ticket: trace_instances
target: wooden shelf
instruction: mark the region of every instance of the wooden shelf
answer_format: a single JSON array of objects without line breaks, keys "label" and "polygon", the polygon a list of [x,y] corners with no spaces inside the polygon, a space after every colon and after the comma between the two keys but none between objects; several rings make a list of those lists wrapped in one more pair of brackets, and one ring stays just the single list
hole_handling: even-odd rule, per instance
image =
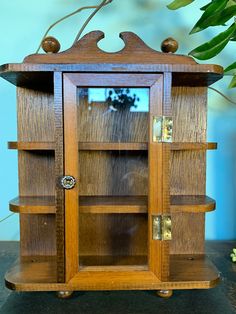
[{"label": "wooden shelf", "polygon": [[102,214],[111,213],[147,213],[147,197],[143,196],[96,196],[94,197],[80,197],[79,202],[79,208],[81,213],[104,213]]},{"label": "wooden shelf", "polygon": [[[147,213],[147,207],[148,201],[146,196],[83,196],[79,198],[79,208],[81,213],[102,214],[108,214],[115,213],[120,214],[143,213]],[[27,214],[55,214],[56,212],[55,198],[52,195],[47,197],[18,197],[10,201],[10,210],[16,213]],[[181,196],[171,196],[171,212],[189,212],[196,213],[213,211],[215,208],[215,200],[203,195],[197,196]]]},{"label": "wooden shelf", "polygon": [[[135,150],[144,151],[148,150],[148,143],[144,143],[139,142],[135,143],[116,143],[112,142],[108,143],[102,142],[81,142],[77,145],[79,145],[79,150],[92,151],[106,151],[113,150],[111,151],[122,150],[127,150],[131,151]],[[8,149],[27,150],[55,150],[55,142],[8,142]],[[193,143],[185,142],[179,143],[175,142],[170,144],[171,146],[171,150],[175,151],[192,150],[212,150],[217,149],[217,143]]]},{"label": "wooden shelf", "polygon": [[[80,197],[80,212],[83,213],[143,213],[147,213],[147,206],[148,202],[147,197],[143,196],[130,197],[128,196],[123,197],[101,196],[94,197]],[[197,212],[195,213],[213,211],[215,208],[215,201],[207,196],[181,196],[171,196],[171,212]]]},{"label": "wooden shelf", "polygon": [[8,147],[9,149],[26,150],[55,150],[55,143],[53,142],[8,142]]},{"label": "wooden shelf", "polygon": [[96,150],[94,151],[101,150],[147,150],[148,148],[148,144],[146,143],[128,143],[122,142],[124,143],[118,142],[120,143],[98,142],[94,143],[90,142],[80,142],[79,145],[79,150]]},{"label": "wooden shelf", "polygon": [[79,270],[82,271],[104,271],[109,270],[118,271],[130,269],[128,270],[148,270],[148,260],[147,256],[138,256],[140,255],[132,256],[119,256],[113,255],[115,256],[79,256],[80,266]]},{"label": "wooden shelf", "polygon": [[215,200],[207,196],[203,195],[196,196],[192,195],[172,195],[171,198],[171,212],[190,212],[194,213],[207,212],[213,211],[215,208]]},{"label": "wooden shelf", "polygon": [[6,276],[6,280],[20,285],[26,283],[37,283],[41,284],[46,283],[56,283],[56,256],[31,256],[29,257],[21,257],[21,259],[16,261],[12,268],[7,272]]},{"label": "wooden shelf", "polygon": [[17,197],[10,201],[9,206],[11,211],[16,213],[27,214],[55,214],[56,212],[55,198],[54,196],[50,196],[44,197],[45,196],[42,196],[38,197]]},{"label": "wooden shelf", "polygon": [[217,143],[212,142],[206,143],[182,142],[180,143],[175,142],[171,143],[171,150],[177,151],[188,150],[212,150],[217,149]]},{"label": "wooden shelf", "polygon": [[141,289],[145,290],[174,289],[202,289],[215,287],[219,280],[219,273],[213,264],[203,255],[170,255],[170,280],[166,282],[161,282],[150,271],[133,271],[127,268],[127,270],[121,269],[115,272],[107,267],[104,271],[94,269],[93,274],[85,269],[79,272],[67,283],[56,283],[56,261],[55,257],[28,257],[16,262],[12,269],[8,271],[5,277],[6,284],[9,289],[20,291],[49,291],[72,290],[103,290],[107,289],[114,290],[120,290]]},{"label": "wooden shelf", "polygon": [[[79,145],[79,150],[148,150],[148,143],[90,143],[80,142]],[[171,150],[177,151],[186,150],[212,150],[217,149],[217,143],[191,143],[185,142],[179,143],[175,142],[175,143],[168,144],[171,146]]]}]

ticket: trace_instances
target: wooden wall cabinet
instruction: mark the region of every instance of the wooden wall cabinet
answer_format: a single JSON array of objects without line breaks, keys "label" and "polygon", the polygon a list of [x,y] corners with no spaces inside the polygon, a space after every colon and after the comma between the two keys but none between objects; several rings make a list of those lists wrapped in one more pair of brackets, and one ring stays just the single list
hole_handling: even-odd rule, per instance
[{"label": "wooden wall cabinet", "polygon": [[190,57],[155,51],[148,47],[134,33],[122,33],[121,37],[125,43],[124,49],[116,53],[107,53],[97,48],[97,43],[104,35],[100,32],[92,32],[83,37],[76,45],[63,53],[27,56],[22,64],[2,65],[0,75],[17,86],[18,110],[18,142],[9,142],[9,149],[18,149],[19,173],[19,196],[10,202],[10,210],[20,214],[20,258],[5,277],[7,287],[20,291],[128,290],[137,289],[161,290],[164,295],[175,289],[201,289],[214,287],[219,281],[219,273],[204,254],[204,244],[205,212],[215,210],[215,201],[205,195],[206,167],[206,150],[216,148],[216,143],[206,143],[207,115],[207,86],[222,77],[222,67],[214,65],[199,65]]}]

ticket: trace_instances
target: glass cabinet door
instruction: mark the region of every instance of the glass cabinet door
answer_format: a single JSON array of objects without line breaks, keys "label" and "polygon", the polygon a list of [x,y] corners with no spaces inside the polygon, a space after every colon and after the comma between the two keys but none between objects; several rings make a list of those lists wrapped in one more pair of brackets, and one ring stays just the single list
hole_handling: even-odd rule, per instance
[{"label": "glass cabinet door", "polygon": [[160,265],[163,252],[161,241],[153,240],[152,233],[152,223],[154,215],[161,214],[162,210],[162,181],[158,182],[161,176],[159,156],[162,152],[162,144],[154,142],[152,126],[155,117],[162,113],[162,75],[111,74],[64,74],[64,134],[65,156],[65,175],[73,176],[76,181],[75,188],[65,190],[66,255],[66,267],[67,281],[77,273],[87,271],[141,271],[153,272],[157,277],[161,272],[162,266]]},{"label": "glass cabinet door", "polygon": [[99,267],[124,266],[140,269],[147,269],[148,225],[147,205],[148,187],[148,152],[147,148],[148,134],[149,88],[143,88],[121,87],[77,88],[77,108],[79,155],[79,171],[78,175],[79,193],[79,269],[89,269],[93,266]]}]

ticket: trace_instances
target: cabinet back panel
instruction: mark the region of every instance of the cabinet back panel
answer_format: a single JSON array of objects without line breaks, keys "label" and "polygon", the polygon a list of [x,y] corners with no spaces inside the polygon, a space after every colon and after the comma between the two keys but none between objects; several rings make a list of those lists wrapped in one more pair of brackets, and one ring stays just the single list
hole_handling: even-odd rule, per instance
[{"label": "cabinet back panel", "polygon": [[171,164],[170,168],[171,178],[171,195],[204,195],[205,193],[206,166],[206,153],[202,151],[173,151],[171,154],[171,161],[170,159]]},{"label": "cabinet back panel", "polygon": [[172,109],[174,129],[173,132],[173,142],[206,142],[207,112],[207,87],[190,87],[184,86],[182,87],[172,87]]},{"label": "cabinet back panel", "polygon": [[22,151],[18,151],[19,183],[19,188],[20,196],[46,196],[55,195],[55,173],[54,166],[55,168],[54,156],[54,152],[44,152],[36,151],[32,152]]},{"label": "cabinet back panel", "polygon": [[93,102],[89,104],[87,98],[85,97],[79,99],[78,108],[78,137],[80,142],[148,142],[148,112],[131,112],[128,108],[124,110],[113,111],[109,111],[109,107],[107,103],[101,102]]},{"label": "cabinet back panel", "polygon": [[205,213],[172,213],[172,233],[171,250],[171,254],[203,254],[204,250],[205,232],[204,234],[205,226]]},{"label": "cabinet back panel", "polygon": [[[178,142],[206,142],[207,114],[206,103],[207,105],[207,89],[204,87],[186,87],[173,87],[172,92],[172,111],[174,127],[173,132],[173,141]],[[176,152],[171,152],[170,170],[170,189],[171,195],[205,195],[206,168],[206,156],[205,152],[184,151]],[[170,245],[171,254],[200,254],[204,252],[205,216],[205,214],[176,213],[172,215],[173,227],[173,239]]]},{"label": "cabinet back panel", "polygon": [[45,255],[56,256],[56,238],[55,219],[55,215],[45,214],[36,215],[26,214],[20,214],[21,232],[21,256],[41,256]]},{"label": "cabinet back panel", "polygon": [[53,94],[46,93],[18,87],[17,89],[18,107],[18,141],[33,141],[37,142],[44,141],[54,141],[54,98]]},{"label": "cabinet back panel", "polygon": [[147,234],[148,236],[147,227],[147,214],[80,214],[79,229],[79,254],[82,255],[102,256],[113,255],[121,256],[130,255],[130,256],[137,255],[147,255]]},{"label": "cabinet back panel", "polygon": [[148,191],[148,167],[147,152],[115,151],[111,152],[101,151],[94,151],[92,152],[84,151],[79,152],[79,188],[81,196],[96,195],[147,195]]}]

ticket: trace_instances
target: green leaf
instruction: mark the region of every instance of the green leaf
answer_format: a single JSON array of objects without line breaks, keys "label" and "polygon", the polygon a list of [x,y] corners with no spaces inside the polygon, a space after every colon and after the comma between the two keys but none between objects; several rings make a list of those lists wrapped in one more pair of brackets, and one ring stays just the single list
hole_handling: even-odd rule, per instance
[{"label": "green leaf", "polygon": [[229,85],[229,88],[233,88],[236,87],[236,74],[232,79],[232,80]]},{"label": "green leaf", "polygon": [[213,25],[212,23],[212,26],[219,25],[224,25],[225,23],[226,22],[234,16],[236,15],[236,5],[235,5],[228,7],[222,11],[219,15],[218,20],[217,19]]},{"label": "green leaf", "polygon": [[191,55],[196,58],[200,60],[206,60],[211,58],[215,56],[220,52],[222,51],[229,41],[232,36],[232,35],[236,30],[236,25],[234,22],[227,30],[221,33],[216,36],[211,40],[208,42],[201,45],[190,52],[189,55]]},{"label": "green leaf", "polygon": [[198,32],[210,26],[215,25],[216,22],[217,24],[219,20],[222,13],[222,10],[226,7],[228,0],[213,0],[208,6],[205,11],[202,15],[200,19],[198,21],[194,26],[190,33],[191,34]]},{"label": "green leaf", "polygon": [[233,36],[230,40],[231,41],[236,41],[236,34],[234,35]]},{"label": "green leaf", "polygon": [[206,5],[200,8],[200,10],[205,11],[211,4],[211,2]]},{"label": "green leaf", "polygon": [[236,41],[236,31],[232,36],[230,40],[231,41]]},{"label": "green leaf", "polygon": [[195,0],[175,0],[168,5],[166,6],[171,10],[175,10],[188,5],[194,1]]},{"label": "green leaf", "polygon": [[233,63],[226,68],[224,70],[224,74],[229,75],[236,75],[236,62]]},{"label": "green leaf", "polygon": [[226,8],[227,8],[236,4],[236,1],[234,0],[228,0],[228,2],[226,6]]},{"label": "green leaf", "polygon": [[[212,1],[200,8],[200,10],[205,11],[212,3],[213,2],[216,0],[212,0]],[[235,5],[235,0],[228,0],[228,2],[226,6],[227,7],[233,5]]]},{"label": "green leaf", "polygon": [[[236,41],[236,31],[235,31],[230,39],[232,41]],[[234,22],[236,22],[235,20]]]}]

